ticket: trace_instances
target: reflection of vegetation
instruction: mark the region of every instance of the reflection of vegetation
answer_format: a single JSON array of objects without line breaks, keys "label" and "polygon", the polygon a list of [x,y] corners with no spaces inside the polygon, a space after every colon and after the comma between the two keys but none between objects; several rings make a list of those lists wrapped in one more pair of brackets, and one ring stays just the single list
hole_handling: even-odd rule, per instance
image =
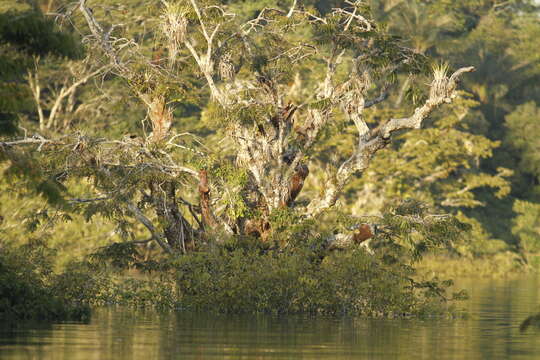
[{"label": "reflection of vegetation", "polygon": [[[94,326],[56,325],[50,329],[36,329],[32,326],[32,332],[18,332],[7,342],[27,345],[11,347],[16,358],[54,358],[74,360],[93,358],[101,359],[105,358],[143,360],[152,357],[168,357],[173,351],[177,359],[259,359],[280,358],[303,359],[329,359],[333,360],[374,358],[391,359],[424,359],[441,358],[477,360],[514,358],[536,359],[540,353],[540,343],[532,328],[520,335],[518,328],[524,313],[530,312],[538,300],[537,282],[534,278],[515,280],[472,280],[460,283],[461,287],[471,289],[471,301],[460,304],[472,316],[456,319],[371,319],[363,317],[335,317],[290,315],[286,316],[256,315],[225,315],[189,312],[163,313],[152,311],[135,311],[116,308],[97,309],[92,319]],[[30,335],[34,346],[28,344]],[[89,346],[88,341],[92,339],[94,346]]]},{"label": "reflection of vegetation", "polygon": [[540,328],[540,314],[536,314],[536,315],[529,316],[528,318],[523,321],[520,325],[520,332],[524,332],[531,327],[533,327]]}]

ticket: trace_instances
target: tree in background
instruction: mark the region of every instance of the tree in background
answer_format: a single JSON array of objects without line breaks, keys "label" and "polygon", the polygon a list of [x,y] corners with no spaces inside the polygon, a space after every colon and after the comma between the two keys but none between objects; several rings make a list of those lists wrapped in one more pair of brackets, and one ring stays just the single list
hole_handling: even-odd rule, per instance
[{"label": "tree in background", "polygon": [[37,4],[26,5],[22,4],[17,6],[13,4],[8,5],[3,2],[0,9],[0,46],[2,50],[0,57],[0,72],[2,80],[0,84],[0,131],[4,133],[14,133],[21,130],[16,127],[20,117],[33,113],[33,95],[26,85],[26,78],[36,65],[37,59],[47,57],[58,65],[66,58],[76,59],[81,56],[81,48],[76,39],[68,33],[60,31],[55,25],[53,20],[44,16]]},{"label": "tree in background", "polygon": [[[61,136],[73,131],[75,126],[79,129],[93,132],[103,128],[107,121],[107,111],[102,111],[113,106],[115,97],[108,97],[109,101],[105,104],[96,103],[103,100],[107,86],[101,86],[97,92],[93,76],[103,73],[102,65],[93,63],[86,57],[78,36],[68,22],[55,11],[62,4],[52,1],[23,1],[19,2],[5,1],[0,3],[0,68],[1,76],[0,89],[0,134],[15,136]],[[105,241],[110,242],[114,228],[98,217],[92,224],[84,224],[84,220],[54,209],[50,204],[61,205],[60,187],[41,173],[30,157],[24,157],[11,164],[4,162],[0,164],[0,188],[0,235],[2,243],[24,243],[28,236],[46,239],[49,245],[62,250],[62,264],[74,256],[81,256]],[[85,244],[79,243],[82,238],[92,240]],[[61,220],[55,228],[51,225]],[[98,229],[104,232],[96,236]]]}]

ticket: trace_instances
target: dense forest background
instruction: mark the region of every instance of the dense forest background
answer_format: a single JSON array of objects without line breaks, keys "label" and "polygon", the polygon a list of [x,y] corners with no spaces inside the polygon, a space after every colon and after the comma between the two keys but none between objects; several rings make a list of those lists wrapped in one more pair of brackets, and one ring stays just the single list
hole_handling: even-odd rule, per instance
[{"label": "dense forest background", "polygon": [[[356,176],[347,186],[337,208],[357,216],[381,216],[395,201],[411,200],[455,217],[470,228],[442,250],[445,258],[492,262],[485,272],[540,266],[540,128],[540,10],[534,2],[523,0],[500,1],[488,0],[373,0],[365,2],[386,34],[411,50],[428,64],[444,63],[451,69],[474,65],[476,71],[462,77],[457,100],[433,113],[421,129],[397,134],[390,145],[375,156],[368,170]],[[133,88],[134,80],[112,75],[106,71],[110,64],[94,55],[99,50],[85,45],[84,40],[88,27],[72,2],[59,0],[13,1],[0,0],[0,140],[5,141],[31,137],[52,139],[72,135],[112,139],[143,139],[149,131],[146,107],[125,84]],[[42,172],[32,156],[13,157],[0,153],[0,244],[20,245],[32,241],[43,242],[59,254],[52,267],[62,269],[72,261],[116,243],[135,242],[146,232],[144,226],[119,213],[113,204],[108,205],[80,202],[76,212],[68,199],[84,199],[89,185],[79,178],[63,181]],[[91,4],[93,13],[106,24],[121,24],[122,38],[133,39],[139,52],[157,63],[167,57],[165,40],[158,35],[161,8],[138,0],[104,0]],[[215,159],[231,150],[223,142],[223,134],[212,125],[216,110],[201,85],[201,92],[185,94],[178,88],[178,97],[169,100],[174,106],[172,129],[178,134],[191,133],[189,140],[182,139],[182,146],[203,143],[206,149],[215,149]],[[348,152],[354,144],[354,124],[343,122],[325,130],[314,150],[308,177],[297,202],[320,192],[332,158]],[[424,71],[395,72],[389,98],[364,112],[368,123],[375,124],[383,117],[403,117],[425,100],[427,78]],[[230,10],[246,21],[255,18],[265,8],[290,9],[294,1],[286,0],[226,0]],[[301,8],[323,15],[348,2],[306,0],[296,3]],[[146,259],[157,250],[148,243],[140,252]],[[185,80],[195,85],[201,80],[195,76]],[[224,172],[231,183],[238,180]]]}]

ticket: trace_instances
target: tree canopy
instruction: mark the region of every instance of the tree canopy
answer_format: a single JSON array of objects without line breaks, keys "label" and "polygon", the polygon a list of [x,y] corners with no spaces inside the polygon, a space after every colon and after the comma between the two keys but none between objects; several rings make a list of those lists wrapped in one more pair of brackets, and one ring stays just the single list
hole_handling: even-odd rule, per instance
[{"label": "tree canopy", "polygon": [[[335,249],[353,248],[375,257],[378,261],[408,266],[434,247],[463,256],[486,256],[494,252],[511,250],[521,255],[535,252],[535,223],[528,213],[537,207],[540,172],[538,165],[538,77],[540,73],[538,8],[530,1],[391,1],[171,0],[152,5],[135,0],[98,2],[81,0],[74,3],[33,1],[0,6],[0,94],[0,162],[2,197],[2,237],[14,239],[37,233],[54,243],[85,253],[104,245],[96,254],[125,257],[120,263],[130,265],[185,256],[196,267],[208,261],[219,268],[221,260],[189,257],[213,247],[225,249],[259,246],[266,251],[313,251],[310,256],[324,258]],[[83,246],[78,238],[97,237]]]}]

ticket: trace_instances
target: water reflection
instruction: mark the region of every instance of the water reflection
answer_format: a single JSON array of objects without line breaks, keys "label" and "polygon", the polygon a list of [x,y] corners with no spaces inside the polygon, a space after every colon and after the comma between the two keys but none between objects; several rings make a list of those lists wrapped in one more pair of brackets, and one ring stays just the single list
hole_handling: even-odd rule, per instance
[{"label": "water reflection", "polygon": [[540,359],[540,334],[535,331],[519,334],[519,323],[529,315],[539,310],[540,298],[537,278],[515,280],[479,281],[460,282],[460,286],[467,289],[472,299],[462,305],[471,314],[468,319],[451,320],[383,319],[347,319],[298,317],[279,318],[263,316],[213,316],[206,314],[175,314],[137,313],[112,309],[98,310],[90,324],[60,324],[45,326],[29,325],[14,327],[4,324],[0,329],[0,360],[42,359],[100,359],[142,359],[391,359]]}]

